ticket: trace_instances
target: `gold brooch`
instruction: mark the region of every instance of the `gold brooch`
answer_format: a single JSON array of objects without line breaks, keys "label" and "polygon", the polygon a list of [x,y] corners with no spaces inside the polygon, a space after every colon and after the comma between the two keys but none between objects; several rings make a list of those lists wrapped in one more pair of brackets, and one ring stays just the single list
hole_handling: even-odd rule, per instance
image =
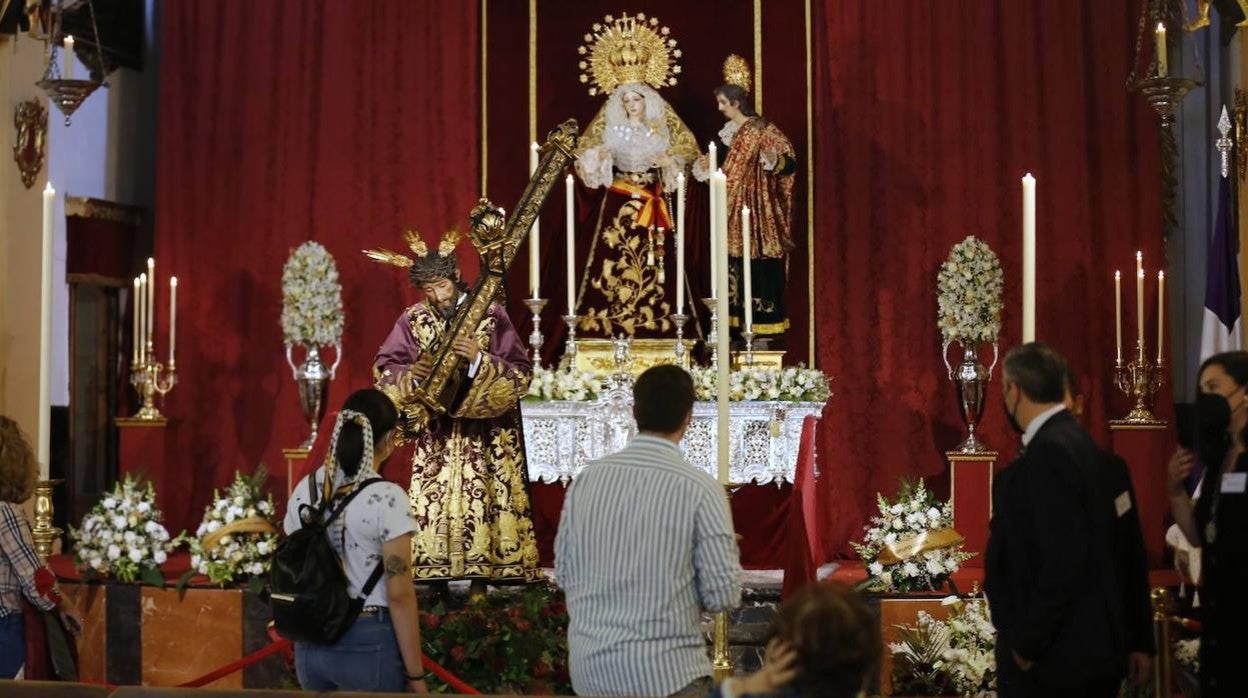
[{"label": "gold brooch", "polygon": [[646,83],[657,89],[676,84],[681,68],[676,62],[682,55],[668,27],[661,26],[657,18],[640,13],[634,16],[624,15],[617,18],[607,14],[602,23],[593,23],[590,33],[584,35],[584,44],[578,47],[580,78],[581,83],[594,83],[589,88],[589,95],[609,94],[619,85],[627,83]]}]

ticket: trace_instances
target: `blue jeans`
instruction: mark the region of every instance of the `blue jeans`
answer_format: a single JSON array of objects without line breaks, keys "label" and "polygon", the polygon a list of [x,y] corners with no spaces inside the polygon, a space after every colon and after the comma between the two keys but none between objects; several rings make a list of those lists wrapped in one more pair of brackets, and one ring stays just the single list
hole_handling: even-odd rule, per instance
[{"label": "blue jeans", "polygon": [[361,615],[343,637],[335,645],[319,645],[307,643],[296,643],[296,673],[304,690],[335,691],[405,692],[404,666],[389,613],[383,609],[375,615]]},{"label": "blue jeans", "polygon": [[23,614],[19,611],[0,619],[0,679],[9,679],[15,677],[24,664],[25,656],[25,638]]}]

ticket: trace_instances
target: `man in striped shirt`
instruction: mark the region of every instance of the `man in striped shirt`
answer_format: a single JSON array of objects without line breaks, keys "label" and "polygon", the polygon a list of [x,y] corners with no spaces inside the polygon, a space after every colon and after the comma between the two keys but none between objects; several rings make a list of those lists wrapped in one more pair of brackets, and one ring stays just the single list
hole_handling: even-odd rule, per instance
[{"label": "man in striped shirt", "polygon": [[566,594],[570,620],[568,633],[572,684],[578,694],[646,696],[705,695],[710,690],[712,669],[701,629],[702,611],[724,611],[739,606],[741,566],[727,499],[721,486],[710,476],[687,463],[678,445],[693,416],[694,388],[689,374],[675,365],[650,368],[635,381],[633,413],[640,433],[624,450],[587,466],[567,491],[555,545],[557,581]]}]

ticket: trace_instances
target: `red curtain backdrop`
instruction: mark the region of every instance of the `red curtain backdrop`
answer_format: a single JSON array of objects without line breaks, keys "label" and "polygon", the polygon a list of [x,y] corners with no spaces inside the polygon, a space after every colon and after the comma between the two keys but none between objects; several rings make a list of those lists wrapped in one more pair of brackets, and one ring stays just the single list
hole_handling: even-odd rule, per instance
[{"label": "red curtain backdrop", "polygon": [[[378,244],[402,250],[401,227],[415,225],[432,244],[452,225],[462,229],[479,192],[479,7],[477,3],[373,2],[282,0],[260,3],[230,0],[210,3],[170,3],[164,13],[155,255],[162,284],[169,274],[179,275],[178,344],[179,381],[164,411],[178,422],[160,468],[176,475],[177,490],[161,492],[160,500],[173,526],[196,526],[213,487],[226,484],[236,469],[250,471],[262,462],[275,472],[286,472],[281,450],[298,445],[306,435],[280,329],[282,265],[293,248],[310,239],[323,243],[338,261],[346,318],[343,361],[329,390],[328,405],[336,408],[351,390],[371,384],[371,357],[404,306],[416,298],[402,271],[366,260],[359,251]],[[475,259],[467,259],[467,274],[475,276]],[[161,304],[160,327],[168,320]]]},{"label": "red curtain backdrop", "polygon": [[[1135,40],[1139,0],[1028,0],[1015,2],[874,0],[815,4],[816,130],[816,266],[815,294],[819,367],[835,377],[835,395],[822,423],[820,451],[823,531],[826,553],[848,553],[846,541],[859,537],[876,491],[894,492],[901,477],[932,476],[947,490],[943,452],[958,445],[962,429],[953,393],[940,358],[941,338],[936,325],[935,277],[949,247],[971,233],[988,242],[1001,257],[1006,283],[1002,352],[1018,343],[1021,333],[1021,176],[1030,171],[1038,180],[1037,338],[1063,350],[1088,389],[1089,422],[1104,443],[1106,418],[1126,411],[1110,380],[1114,346],[1112,270],[1122,268],[1131,279],[1135,249],[1144,250],[1152,298],[1156,298],[1155,272],[1163,262],[1157,118],[1141,97],[1125,91]],[[1002,414],[999,365],[992,378],[982,432],[1008,463],[1018,445]],[[1134,342],[1134,285],[1124,282],[1124,339]],[[1155,346],[1155,299],[1147,307],[1149,346]]]}]

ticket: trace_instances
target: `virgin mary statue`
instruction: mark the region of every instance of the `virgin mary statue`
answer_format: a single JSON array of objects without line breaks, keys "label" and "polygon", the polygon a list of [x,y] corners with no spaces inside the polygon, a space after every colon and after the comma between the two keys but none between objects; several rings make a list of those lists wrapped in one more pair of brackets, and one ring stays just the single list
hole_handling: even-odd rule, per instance
[{"label": "virgin mary statue", "polygon": [[657,19],[640,14],[635,17],[606,18],[606,24],[594,24],[591,46],[583,46],[582,81],[595,83],[590,93],[610,95],[580,140],[575,169],[585,187],[604,190],[588,220],[579,230],[589,234],[588,254],[577,287],[578,334],[589,337],[652,337],[671,333],[676,281],[674,209],[677,178],[698,156],[698,146],[692,132],[654,88],[674,84],[679,68],[673,61],[680,55],[665,26],[659,29]]}]

